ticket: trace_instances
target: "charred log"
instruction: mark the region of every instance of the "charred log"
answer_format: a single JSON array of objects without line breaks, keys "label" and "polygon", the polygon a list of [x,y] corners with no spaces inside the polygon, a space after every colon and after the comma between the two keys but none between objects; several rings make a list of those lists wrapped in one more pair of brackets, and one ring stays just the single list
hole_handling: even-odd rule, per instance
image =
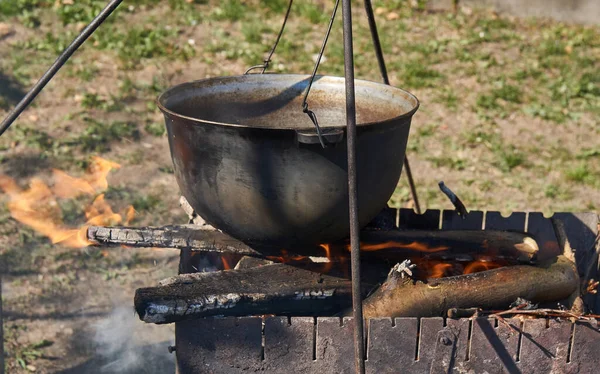
[{"label": "charred log", "polygon": [[539,266],[518,265],[465,275],[430,280],[426,283],[416,282],[409,278],[404,278],[396,271],[391,271],[385,283],[364,301],[363,312],[365,318],[388,317],[418,317],[441,316],[453,307],[462,309],[474,307],[488,309],[505,308],[519,296],[533,302],[546,302],[557,301],[567,297],[577,288],[578,276],[574,264],[563,256],[559,256],[551,263]]},{"label": "charred log", "polygon": [[[137,289],[135,299],[135,308],[141,320],[153,323],[166,323],[215,315],[236,316],[271,314],[298,316],[321,316],[337,314],[351,305],[351,281],[344,278],[320,274],[313,270],[302,269],[283,264],[268,264],[254,268],[208,273],[185,274],[162,281],[158,287]],[[535,302],[547,302],[561,300],[576,290],[578,279],[574,264],[561,256],[552,263],[541,266],[520,265],[460,276],[428,280],[428,282],[415,282],[409,277],[402,278],[401,274],[395,271],[391,272],[386,282],[364,301],[364,318],[408,316],[413,317],[441,316],[452,308],[466,308],[501,309],[506,308],[519,296]],[[367,294],[375,285],[363,281],[363,294]]]},{"label": "charred log", "polygon": [[241,242],[215,230],[206,230],[194,225],[179,225],[177,226],[149,227],[136,228],[132,227],[112,227],[90,226],[87,233],[88,239],[94,243],[102,245],[125,245],[133,247],[151,248],[153,247],[197,250],[255,256],[262,254]]},{"label": "charred log", "polygon": [[[362,242],[361,249],[364,258],[373,257],[396,261],[411,257],[427,256],[429,258],[451,259],[460,256],[476,254],[483,252],[491,256],[525,262],[535,261],[538,247],[534,239],[524,233],[488,230],[461,230],[457,231],[435,230],[390,230],[388,231],[364,231],[361,235]],[[189,249],[195,251],[216,252],[264,258],[270,256],[280,256],[282,248],[265,246],[259,243],[244,243],[216,230],[205,230],[192,225],[135,228],[125,227],[106,227],[90,226],[88,230],[88,240],[103,245],[125,245],[135,247],[161,247],[183,249]],[[300,253],[305,256],[323,257],[327,254],[321,246],[304,246],[295,250],[287,248],[289,257],[296,257]],[[332,244],[332,249],[337,251],[336,256],[349,256],[345,242]]]},{"label": "charred log", "polygon": [[268,314],[315,316],[331,315],[351,304],[351,284],[349,280],[321,274],[320,273],[283,264],[271,264],[255,268],[207,273],[198,273],[181,275],[162,281],[158,287],[136,289],[134,304],[136,311],[142,321],[154,323],[169,323],[187,319],[218,315],[231,316],[238,316]]}]

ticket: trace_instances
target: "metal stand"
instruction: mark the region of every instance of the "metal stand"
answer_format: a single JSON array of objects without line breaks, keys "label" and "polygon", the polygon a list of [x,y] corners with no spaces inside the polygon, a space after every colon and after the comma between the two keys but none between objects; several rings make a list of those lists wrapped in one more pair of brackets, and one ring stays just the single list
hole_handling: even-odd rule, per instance
[{"label": "metal stand", "polygon": [[360,228],[358,219],[357,181],[356,158],[356,118],[353,50],[351,4],[351,0],[343,0],[342,5],[344,51],[344,65],[346,96],[347,149],[348,167],[348,181],[350,228],[351,258],[352,291],[354,330],[355,363],[356,373],[361,374],[365,373],[362,303],[360,280],[360,241],[359,234]]}]

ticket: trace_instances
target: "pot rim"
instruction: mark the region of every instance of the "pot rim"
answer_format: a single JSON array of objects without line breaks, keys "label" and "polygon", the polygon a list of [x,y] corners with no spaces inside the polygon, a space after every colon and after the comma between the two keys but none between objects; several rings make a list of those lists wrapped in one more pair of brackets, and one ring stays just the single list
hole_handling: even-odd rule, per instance
[{"label": "pot rim", "polygon": [[[163,113],[168,114],[177,118],[186,120],[201,124],[208,124],[227,127],[240,128],[249,128],[265,130],[286,130],[297,131],[303,129],[294,128],[280,127],[274,128],[270,127],[252,126],[241,124],[213,121],[192,117],[177,113],[165,107],[163,103],[167,95],[171,94],[182,89],[187,86],[220,80],[231,80],[249,77],[263,77],[276,76],[280,77],[309,78],[311,75],[303,74],[290,74],[267,73],[263,74],[254,74],[212,77],[178,84],[167,89],[158,96],[155,101],[158,107]],[[364,85],[377,86],[398,91],[413,101],[411,110],[394,117],[391,117],[380,121],[357,123],[357,127],[365,127],[383,124],[393,121],[412,117],[420,106],[420,102],[416,96],[405,90],[394,86],[372,81],[360,79],[355,79],[355,83],[358,82]],[[344,81],[344,77],[324,75],[316,75],[315,81],[325,78]],[[345,125],[339,129],[347,129]]]}]

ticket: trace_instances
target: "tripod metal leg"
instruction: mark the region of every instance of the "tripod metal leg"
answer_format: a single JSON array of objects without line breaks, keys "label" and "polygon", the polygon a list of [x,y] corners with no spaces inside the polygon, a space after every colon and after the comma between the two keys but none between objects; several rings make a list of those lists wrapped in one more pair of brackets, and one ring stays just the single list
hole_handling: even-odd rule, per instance
[{"label": "tripod metal leg", "polygon": [[356,119],[354,73],[351,7],[351,0],[343,0],[342,4],[343,24],[344,61],[346,100],[347,142],[348,164],[348,181],[350,225],[351,259],[352,291],[354,326],[355,365],[357,374],[365,374],[363,323],[360,270],[360,251],[357,191],[356,144]]},{"label": "tripod metal leg", "polygon": [[[373,44],[383,82],[388,85],[390,84],[386,66],[382,50],[377,27],[373,11],[371,0],[365,0],[364,4],[369,24]],[[421,210],[414,181],[407,156],[405,156],[404,163],[404,170],[408,180],[412,198],[415,205],[415,209],[418,214],[421,214]]]}]

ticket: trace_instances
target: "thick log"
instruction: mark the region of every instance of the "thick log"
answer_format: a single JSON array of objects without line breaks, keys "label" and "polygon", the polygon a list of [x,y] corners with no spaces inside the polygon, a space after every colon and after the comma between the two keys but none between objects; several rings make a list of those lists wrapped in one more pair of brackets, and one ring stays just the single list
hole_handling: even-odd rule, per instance
[{"label": "thick log", "polygon": [[560,256],[550,263],[540,266],[516,265],[467,275],[435,279],[430,279],[427,283],[419,282],[414,283],[411,278],[401,278],[399,273],[392,271],[385,283],[365,300],[363,310],[364,318],[389,317],[417,317],[442,316],[448,309],[477,307],[487,309],[505,308],[519,296],[533,302],[548,302],[560,300],[569,296],[577,287],[579,281],[575,265],[564,257]]},{"label": "thick log", "polygon": [[134,302],[136,311],[142,321],[160,324],[174,322],[187,319],[218,315],[236,316],[270,314],[312,316],[322,316],[334,314],[351,305],[351,284],[349,280],[320,274],[314,271],[306,270],[283,264],[271,264],[255,268],[207,273],[184,274],[164,280],[156,287],[137,289]]},{"label": "thick log", "polygon": [[[361,246],[364,257],[377,257],[396,261],[410,257],[426,256],[432,258],[449,259],[467,254],[485,253],[490,256],[528,262],[534,261],[538,250],[537,242],[526,234],[517,232],[486,230],[391,230],[387,231],[364,231],[361,237],[362,241]],[[295,252],[289,248],[270,247],[251,243],[244,243],[218,231],[201,229],[193,225],[133,228],[129,227],[107,227],[89,226],[88,231],[88,240],[103,245],[125,245],[135,247],[162,247],[234,254],[257,257],[280,256],[282,248],[288,250],[288,256],[295,256],[299,253],[305,256],[323,257],[327,254],[321,246],[303,247]],[[347,245],[342,242],[331,245],[332,249],[337,251],[336,256],[348,256]]]},{"label": "thick log", "polygon": [[[351,305],[351,282],[346,279],[320,274],[316,272],[283,264],[269,264],[255,268],[206,273],[184,274],[164,280],[156,287],[137,289],[135,297],[135,308],[141,320],[153,323],[168,323],[213,315],[237,316],[272,314],[298,316],[333,315],[339,313]],[[573,263],[560,256],[555,262],[538,267],[523,265],[501,268],[467,275],[430,280],[426,283],[400,278],[397,273],[392,272],[387,281],[364,301],[364,318],[387,317],[416,317],[443,316],[448,309],[476,307],[487,309],[505,309],[519,296],[535,302],[548,302],[563,299],[576,289],[578,278]],[[373,288],[373,284],[363,281],[363,294],[367,293]]]}]

